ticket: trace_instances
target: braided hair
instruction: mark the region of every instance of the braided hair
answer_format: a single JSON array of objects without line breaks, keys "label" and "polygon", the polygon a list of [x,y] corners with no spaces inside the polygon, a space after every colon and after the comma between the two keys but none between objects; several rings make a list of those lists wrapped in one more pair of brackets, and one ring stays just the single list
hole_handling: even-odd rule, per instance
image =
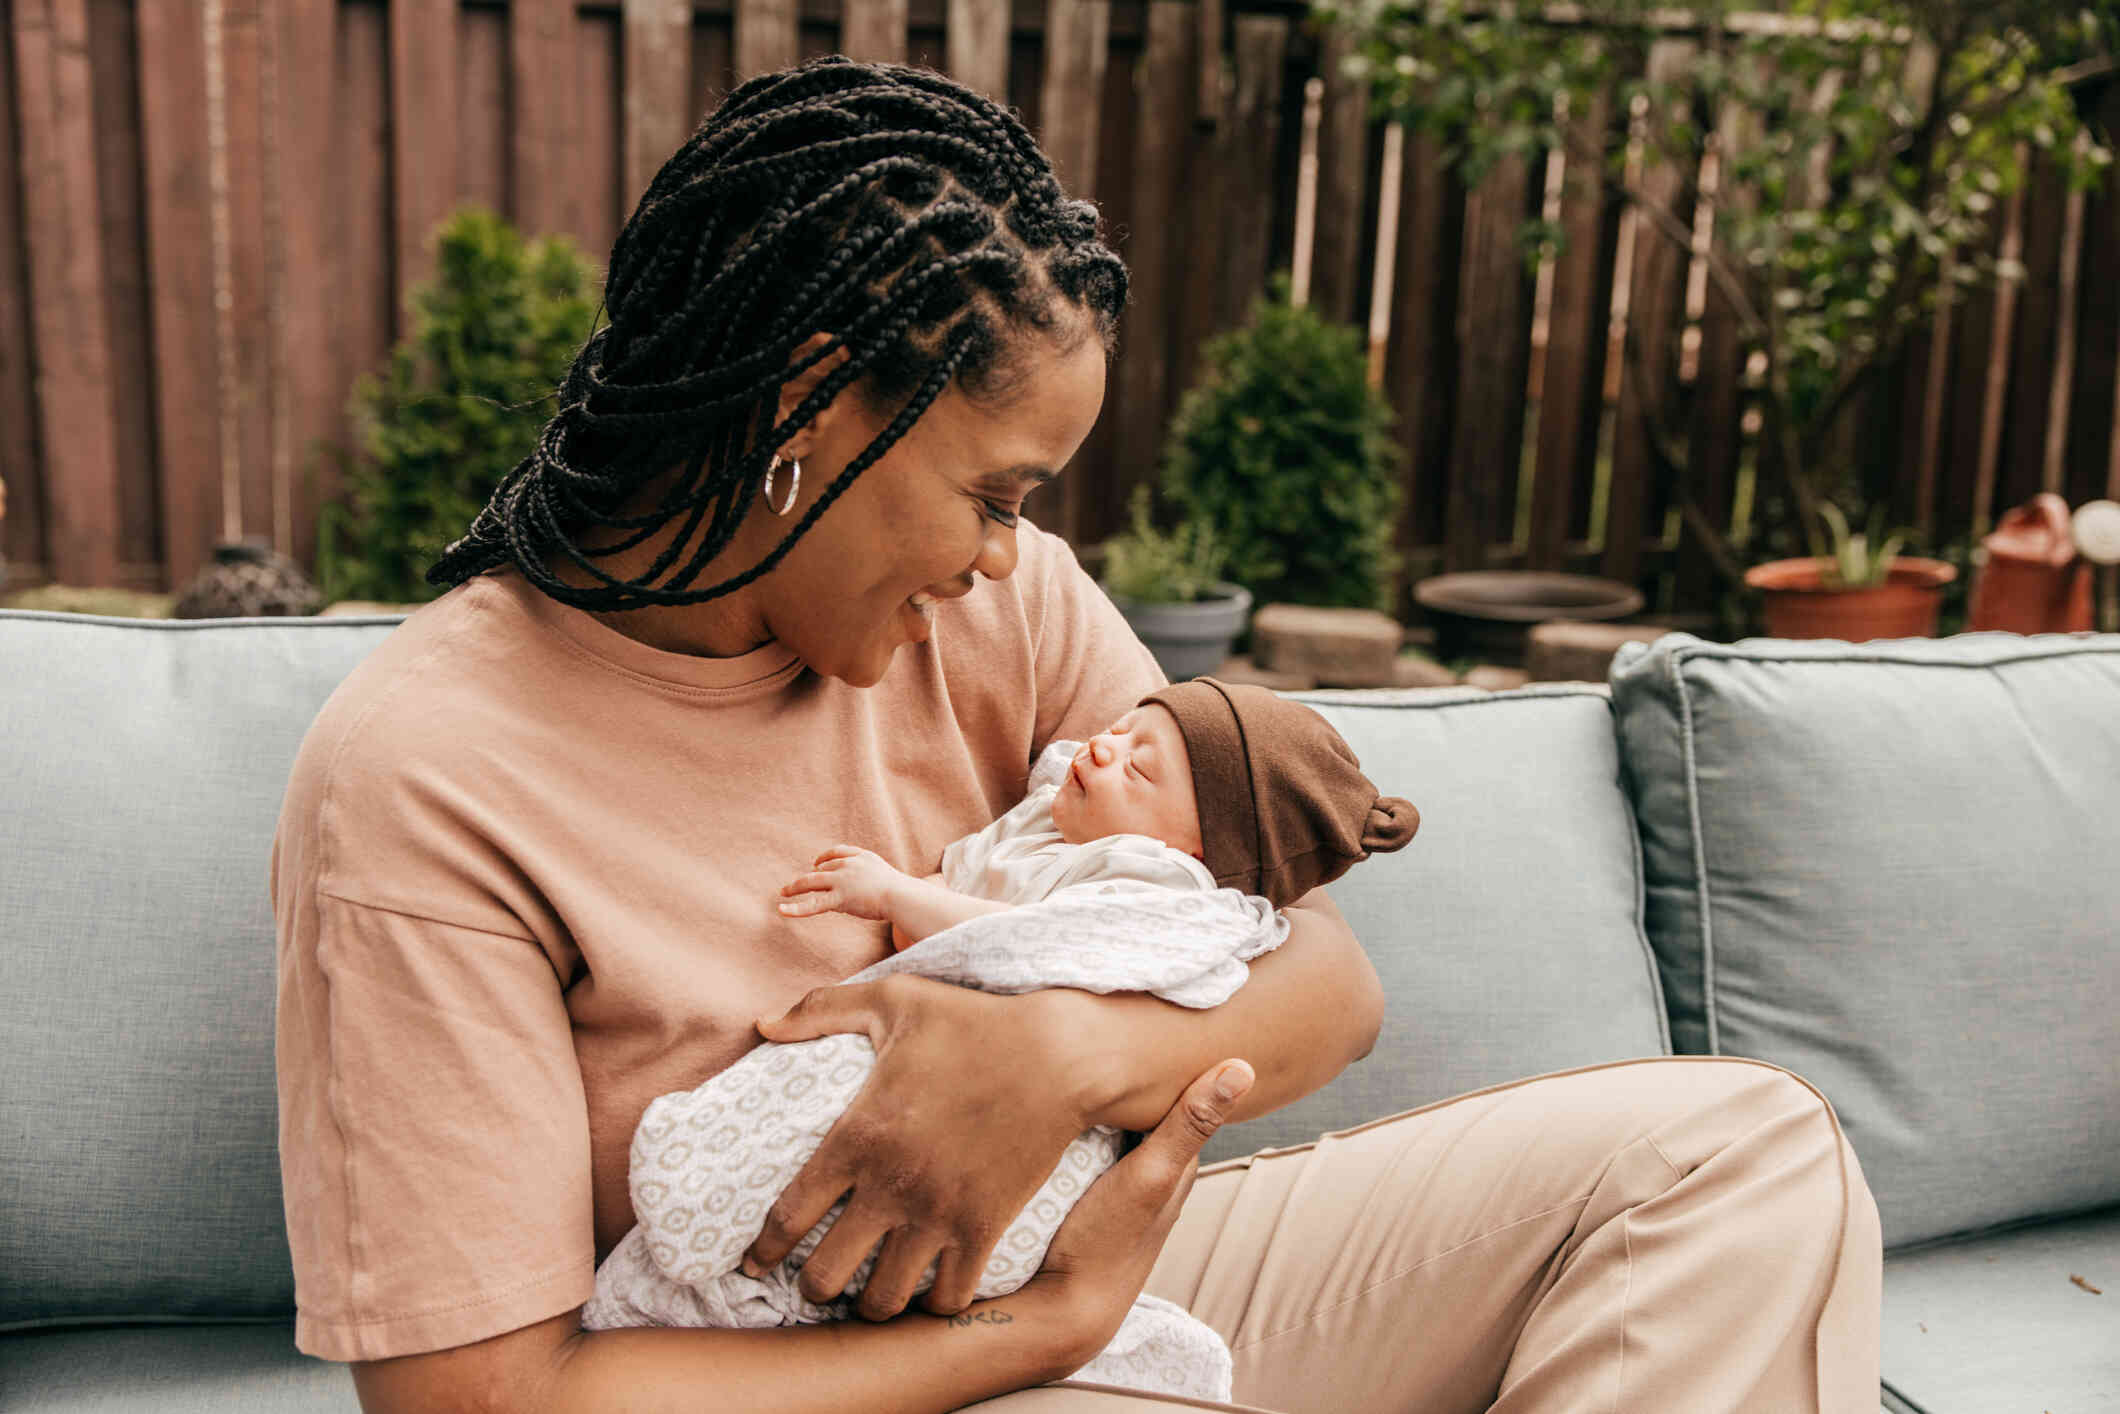
[{"label": "braided hair", "polygon": [[[509,563],[551,598],[593,611],[704,602],[765,575],[862,472],[888,452],[954,379],[969,396],[1006,400],[1024,373],[1016,336],[1028,330],[1067,342],[1094,331],[1108,351],[1128,286],[1124,263],[1100,241],[1097,208],[1065,197],[1045,156],[1012,113],[932,71],[829,57],[740,84],[657,174],[613,246],[605,291],[607,319],[577,355],[535,449],[506,475],[465,536],[445,549],[426,579],[445,588]],[[892,419],[758,565],[704,587],[691,587],[705,566],[730,544],[778,449],[858,378],[857,393]],[[590,561],[638,546],[682,513],[683,531],[636,580],[618,580]],[[849,356],[777,423],[782,385],[843,348]],[[652,513],[619,514],[637,490],[677,465],[685,470]],[[596,584],[571,586],[553,575],[544,553],[555,547]],[[585,553],[573,537],[598,525],[621,530],[620,541]],[[829,342],[794,363],[793,353],[820,330]],[[705,520],[692,557],[672,567]]]}]

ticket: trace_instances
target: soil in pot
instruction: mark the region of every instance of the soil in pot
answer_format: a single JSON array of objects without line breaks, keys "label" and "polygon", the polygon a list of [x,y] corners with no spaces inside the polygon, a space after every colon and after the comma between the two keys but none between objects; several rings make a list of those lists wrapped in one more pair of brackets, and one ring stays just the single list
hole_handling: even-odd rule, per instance
[{"label": "soil in pot", "polygon": [[1525,658],[1527,635],[1535,624],[1556,620],[1603,621],[1622,619],[1642,611],[1644,600],[1638,590],[1617,581],[1571,574],[1519,571],[1446,573],[1417,583],[1413,594],[1436,631],[1436,656],[1445,662],[1475,656],[1484,662],[1520,666]]},{"label": "soil in pot", "polygon": [[1902,556],[1894,561],[1885,584],[1863,589],[1829,589],[1823,582],[1829,560],[1806,558],[1767,562],[1746,571],[1746,583],[1762,591],[1766,633],[1771,637],[1793,639],[1835,639],[1852,642],[1894,638],[1934,636],[1944,586],[1956,578],[1956,568],[1944,561]]}]

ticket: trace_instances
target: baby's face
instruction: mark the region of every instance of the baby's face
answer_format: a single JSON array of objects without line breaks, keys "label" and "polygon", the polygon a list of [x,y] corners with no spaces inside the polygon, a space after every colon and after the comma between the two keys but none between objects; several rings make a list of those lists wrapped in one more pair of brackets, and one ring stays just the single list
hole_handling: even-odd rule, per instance
[{"label": "baby's face", "polygon": [[1174,716],[1158,703],[1133,709],[1082,747],[1051,806],[1055,826],[1066,841],[1077,844],[1115,834],[1138,834],[1154,838],[1197,857],[1202,853],[1201,831],[1188,751]]}]

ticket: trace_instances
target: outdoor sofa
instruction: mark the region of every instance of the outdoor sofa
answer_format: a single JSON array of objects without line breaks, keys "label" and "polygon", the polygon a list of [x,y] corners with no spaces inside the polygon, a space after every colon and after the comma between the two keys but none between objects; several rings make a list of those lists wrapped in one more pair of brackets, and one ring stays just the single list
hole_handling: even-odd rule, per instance
[{"label": "outdoor sofa", "polygon": [[[1332,890],[1386,981],[1390,1011],[1375,1052],[1318,1096],[1217,1137],[1212,1156],[1279,1144],[1518,1076],[1673,1050],[1762,1057],[1801,1073],[1832,1098],[1878,1196],[1889,1251],[1883,1317],[1883,1408],[1941,1414],[2089,1414],[2120,1409],[2120,639],[1978,636],[1931,642],[1712,645],[1678,635],[1620,657],[1611,682],[1492,695],[1307,694],[1344,732],[1380,785],[1417,801],[1424,825],[1412,848],[1359,866]],[[265,876],[283,778],[320,702],[395,621],[339,619],[166,623],[0,613],[0,1057],[0,1410],[294,1414],[356,1407],[346,1370],[297,1355],[275,1149],[272,930]]]}]

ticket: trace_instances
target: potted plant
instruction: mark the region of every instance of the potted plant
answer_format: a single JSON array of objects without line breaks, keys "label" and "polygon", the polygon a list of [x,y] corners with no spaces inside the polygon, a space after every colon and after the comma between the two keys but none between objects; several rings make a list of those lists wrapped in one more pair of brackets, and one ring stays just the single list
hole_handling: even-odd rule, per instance
[{"label": "potted plant", "polygon": [[[1989,222],[2003,199],[2025,180],[2028,153],[2047,153],[2085,186],[2113,160],[2078,117],[2071,89],[2077,75],[2109,71],[2120,26],[2114,7],[2027,0],[1848,0],[1771,15],[1747,0],[1706,0],[1674,31],[1660,0],[1606,0],[1556,18],[1545,6],[1467,5],[1458,0],[1339,0],[1316,9],[1350,29],[1357,50],[1350,62],[1390,117],[1436,135],[1462,181],[1475,186],[1497,161],[1563,150],[1570,185],[1588,180],[1636,212],[1638,240],[1664,240],[1704,266],[1718,319],[1729,319],[1760,411],[1758,511],[1736,530],[1703,513],[1689,462],[1692,388],[1679,376],[1680,340],[1665,366],[1652,368],[1631,328],[1621,347],[1653,469],[1684,527],[1733,589],[1746,582],[1746,564],[1808,550],[1812,559],[1830,558],[1831,503],[1887,504],[1895,460],[1863,409],[1914,333],[1934,320],[1937,303],[2013,269],[1993,254]],[[1559,232],[1536,219],[1523,228],[1528,252],[1551,253]]]},{"label": "potted plant", "polygon": [[1746,574],[1746,584],[1762,593],[1766,633],[1777,638],[1828,638],[1859,642],[1883,638],[1928,637],[1935,632],[1944,586],[1957,578],[1956,568],[1946,561],[1900,555],[1907,532],[1884,535],[1882,513],[1874,513],[1866,531],[1852,531],[1847,517],[1834,502],[1824,500],[1817,508],[1832,541],[1829,555],[1776,560],[1753,566]]},{"label": "potted plant", "polygon": [[1287,277],[1279,276],[1268,294],[1255,302],[1246,325],[1213,338],[1203,347],[1200,379],[1180,400],[1167,434],[1161,483],[1166,499],[1215,527],[1217,542],[1227,550],[1227,575],[1250,589],[1259,602],[1390,610],[1397,560],[1392,544],[1402,491],[1396,450],[1387,437],[1393,411],[1369,381],[1362,334],[1291,301]]},{"label": "potted plant", "polygon": [[1149,647],[1168,678],[1177,683],[1217,670],[1229,656],[1232,644],[1248,620],[1253,596],[1243,587],[1222,579],[1229,550],[1210,523],[1194,515],[1167,532],[1157,528],[1152,517],[1149,487],[1137,487],[1131,502],[1131,527],[1104,543],[1102,585],[1138,636]]}]

